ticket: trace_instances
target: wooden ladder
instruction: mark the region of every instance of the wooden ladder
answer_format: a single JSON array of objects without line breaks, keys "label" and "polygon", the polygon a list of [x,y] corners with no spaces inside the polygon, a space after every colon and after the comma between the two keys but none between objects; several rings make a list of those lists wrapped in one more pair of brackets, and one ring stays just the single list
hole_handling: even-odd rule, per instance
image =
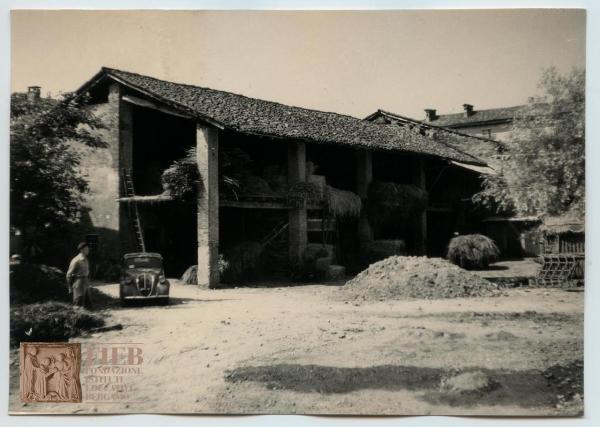
[{"label": "wooden ladder", "polygon": [[267,246],[282,233],[288,228],[289,224],[289,223],[282,221],[275,226],[261,241],[260,244],[263,248]]},{"label": "wooden ladder", "polygon": [[[146,252],[145,242],[139,214],[138,206],[136,202],[132,202],[133,206],[133,213],[130,209],[132,219],[133,227],[139,249],[143,252]],[[132,176],[131,174],[131,170],[123,169],[123,181],[125,193],[125,197],[134,197],[135,193]]]}]

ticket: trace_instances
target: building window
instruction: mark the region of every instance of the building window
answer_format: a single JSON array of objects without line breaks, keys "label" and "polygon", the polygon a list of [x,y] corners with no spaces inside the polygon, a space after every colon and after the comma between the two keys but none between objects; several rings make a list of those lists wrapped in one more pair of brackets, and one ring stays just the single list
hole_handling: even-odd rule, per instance
[{"label": "building window", "polygon": [[482,136],[485,138],[491,139],[492,137],[492,130],[490,129],[483,129],[482,132]]}]

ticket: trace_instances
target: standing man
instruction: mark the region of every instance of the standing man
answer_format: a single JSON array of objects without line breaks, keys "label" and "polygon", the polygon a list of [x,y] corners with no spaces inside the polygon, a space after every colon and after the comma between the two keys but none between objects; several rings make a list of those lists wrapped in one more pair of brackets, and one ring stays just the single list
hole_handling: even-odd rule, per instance
[{"label": "standing man", "polygon": [[88,262],[89,247],[87,243],[82,242],[77,247],[79,254],[72,259],[70,263],[69,268],[66,275],[69,288],[69,293],[72,293],[73,301],[73,305],[84,306],[91,308],[91,302],[89,286],[89,260]]}]

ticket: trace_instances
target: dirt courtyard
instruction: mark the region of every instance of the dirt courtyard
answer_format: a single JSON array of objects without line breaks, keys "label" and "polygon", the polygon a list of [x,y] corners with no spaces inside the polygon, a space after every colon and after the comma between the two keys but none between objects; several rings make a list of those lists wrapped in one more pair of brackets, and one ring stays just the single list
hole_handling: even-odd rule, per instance
[{"label": "dirt courtyard", "polygon": [[[124,308],[109,303],[105,311],[108,325],[121,324],[124,328],[76,338],[75,343],[142,343],[144,358],[141,374],[133,377],[133,400],[124,403],[24,404],[18,400],[18,351],[11,350],[11,412],[121,413],[125,412],[190,413],[427,414],[530,415],[574,415],[582,412],[583,338],[583,293],[554,289],[508,289],[499,297],[441,300],[386,301],[373,303],[347,303],[339,299],[340,285],[321,285],[203,290],[173,282],[170,306],[143,305]],[[98,287],[103,293],[116,297],[119,288],[114,284]]]}]

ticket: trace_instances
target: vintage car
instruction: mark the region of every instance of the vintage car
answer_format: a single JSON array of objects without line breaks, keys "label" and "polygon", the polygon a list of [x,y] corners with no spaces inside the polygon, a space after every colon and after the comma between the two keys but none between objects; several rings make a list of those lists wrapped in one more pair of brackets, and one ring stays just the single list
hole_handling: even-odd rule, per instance
[{"label": "vintage car", "polygon": [[151,299],[164,304],[168,304],[169,298],[169,291],[170,285],[165,276],[163,265],[163,259],[161,255],[157,253],[142,253],[128,253],[123,256],[122,272],[119,289],[119,295],[122,305],[130,300],[141,299]]}]

